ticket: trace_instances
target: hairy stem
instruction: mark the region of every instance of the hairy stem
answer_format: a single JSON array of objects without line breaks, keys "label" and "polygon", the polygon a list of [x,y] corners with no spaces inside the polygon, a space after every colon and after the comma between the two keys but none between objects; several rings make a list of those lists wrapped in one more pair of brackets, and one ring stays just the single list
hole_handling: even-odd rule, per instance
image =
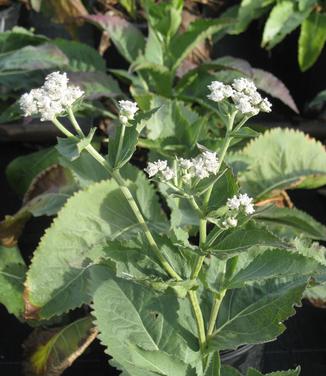
[{"label": "hairy stem", "polygon": [[191,303],[194,314],[196,321],[197,328],[199,340],[199,343],[201,351],[203,354],[206,344],[206,338],[204,321],[201,309],[198,300],[196,292],[192,290],[188,292],[188,296]]},{"label": "hairy stem", "polygon": [[67,110],[69,118],[72,124],[79,135],[79,136],[83,138],[85,136],[76,119],[73,112],[71,107],[70,106]]},{"label": "hairy stem", "polygon": [[126,125],[122,123],[121,126],[121,132],[120,134],[118,148],[115,160],[115,163],[116,165],[119,160],[122,148],[124,137],[125,135]]},{"label": "hairy stem", "polygon": [[213,333],[215,326],[216,321],[221,304],[226,292],[226,289],[224,289],[218,294],[216,294],[212,308],[209,321],[207,333],[207,337],[209,337]]}]

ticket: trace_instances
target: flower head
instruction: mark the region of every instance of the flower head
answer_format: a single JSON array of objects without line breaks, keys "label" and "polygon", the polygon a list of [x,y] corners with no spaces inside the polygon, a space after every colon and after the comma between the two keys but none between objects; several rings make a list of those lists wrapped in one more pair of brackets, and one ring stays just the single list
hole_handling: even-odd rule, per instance
[{"label": "flower head", "polygon": [[78,87],[69,85],[69,80],[66,74],[67,73],[53,72],[46,77],[43,87],[33,89],[28,93],[23,94],[19,102],[21,108],[25,116],[40,115],[41,121],[52,120],[57,116],[64,112],[67,108],[72,106],[76,101],[84,95],[84,92]]},{"label": "flower head", "polygon": [[149,176],[149,177],[153,177],[154,176],[160,172],[165,170],[167,167],[167,161],[165,160],[158,160],[154,162],[149,162],[147,167],[145,170]]},{"label": "flower head", "polygon": [[232,211],[238,211],[242,208],[243,209],[245,214],[249,215],[254,213],[255,211],[252,201],[254,200],[250,197],[245,193],[246,194],[239,194],[239,196],[234,195],[233,197],[227,200],[227,204],[228,208]]},{"label": "flower head", "polygon": [[260,111],[265,112],[271,112],[271,104],[267,98],[262,98],[257,89],[255,85],[251,80],[244,78],[238,78],[233,81],[231,85],[227,85],[221,82],[217,81],[213,81],[208,87],[210,91],[208,98],[216,102],[220,102],[224,100],[229,98],[231,102],[239,112],[245,115],[252,116],[257,115]]},{"label": "flower head", "polygon": [[138,103],[127,100],[120,100],[119,103],[120,112],[119,116],[122,123],[128,123],[129,120],[133,120],[134,119],[134,115],[138,112],[139,109],[137,104]]}]

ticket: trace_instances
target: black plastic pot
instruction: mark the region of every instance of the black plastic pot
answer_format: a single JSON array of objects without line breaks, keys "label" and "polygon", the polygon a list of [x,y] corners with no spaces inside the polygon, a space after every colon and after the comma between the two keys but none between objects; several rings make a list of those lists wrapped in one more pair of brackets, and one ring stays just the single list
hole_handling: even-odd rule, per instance
[{"label": "black plastic pot", "polygon": [[231,366],[237,369],[242,373],[246,373],[247,369],[251,367],[256,369],[261,370],[263,358],[264,350],[264,345],[245,345],[235,350],[222,352],[221,355],[221,360],[222,364]]}]

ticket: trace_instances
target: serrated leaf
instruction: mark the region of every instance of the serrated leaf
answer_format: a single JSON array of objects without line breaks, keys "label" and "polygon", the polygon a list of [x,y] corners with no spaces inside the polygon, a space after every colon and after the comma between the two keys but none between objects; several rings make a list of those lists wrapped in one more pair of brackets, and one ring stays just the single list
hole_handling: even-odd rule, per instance
[{"label": "serrated leaf", "polygon": [[315,63],[319,56],[325,44],[326,40],[326,14],[314,11],[304,21],[302,24],[301,29],[299,40],[298,53],[298,59],[301,71],[305,71],[311,67]]},{"label": "serrated leaf", "polygon": [[119,52],[125,59],[131,63],[135,61],[139,54],[144,51],[145,45],[145,39],[143,35],[138,28],[133,25],[122,18],[117,16],[113,16],[109,14],[104,15],[100,14],[95,15],[89,15],[85,17],[88,21],[94,24],[98,27],[104,30],[109,34],[110,38],[116,47]]},{"label": "serrated leaf", "polygon": [[22,319],[24,307],[23,296],[24,285],[23,285],[27,268],[18,248],[7,248],[0,246],[0,303],[5,306],[9,313],[14,314],[17,318]]},{"label": "serrated leaf", "polygon": [[[108,180],[91,185],[85,191],[80,191],[69,199],[42,239],[34,255],[27,279],[25,295],[26,303],[26,317],[39,317],[49,318],[67,311],[89,301],[88,295],[85,288],[89,272],[93,264],[103,257],[103,247],[110,241],[116,239],[124,239],[136,236],[140,231],[140,226],[123,195],[114,181]],[[142,173],[135,169],[133,173],[135,183],[127,183],[143,209],[143,213],[149,227],[158,231],[165,227],[165,223],[159,222],[165,219],[161,211],[153,189]]]},{"label": "serrated leaf", "polygon": [[[246,159],[247,170],[239,172],[239,178],[240,184],[244,191],[258,200],[276,194],[282,190],[287,189],[301,188],[308,189],[318,188],[326,183],[326,153],[323,145],[319,142],[305,135],[304,133],[293,130],[276,128],[263,134],[251,142],[240,152],[239,156]],[[300,153],[296,152],[300,149]]]},{"label": "serrated leaf", "polygon": [[[188,367],[186,364],[191,364],[198,355],[193,349],[197,347],[196,342],[188,343],[182,336],[181,331],[176,330],[178,303],[176,298],[172,295],[157,295],[150,289],[132,282],[113,277],[103,282],[94,294],[93,314],[96,318],[100,333],[99,338],[107,347],[109,353],[114,359],[127,373],[134,368],[155,374],[170,376],[172,374],[184,376]],[[114,325],[109,324],[114,321]]]},{"label": "serrated leaf", "polygon": [[94,327],[91,317],[86,317],[73,322],[63,328],[47,330],[35,330],[24,345],[25,353],[28,359],[25,361],[24,368],[26,375],[35,376],[44,376],[48,375],[55,376],[60,376],[66,368],[68,368],[86,349],[90,345],[97,335],[97,331]]},{"label": "serrated leaf", "polygon": [[221,258],[234,256],[254,246],[259,247],[274,247],[287,248],[288,245],[265,228],[252,221],[235,229],[226,231],[210,246],[209,251],[216,256]]},{"label": "serrated leaf", "polygon": [[297,254],[295,250],[289,251],[278,249],[274,249],[272,250],[268,250],[254,258],[249,264],[232,276],[232,279],[226,282],[227,288],[229,289],[241,287],[247,283],[260,282],[269,279],[276,278],[302,276],[306,276],[308,277],[314,274],[322,265],[311,257],[307,257]]},{"label": "serrated leaf", "polygon": [[303,235],[309,238],[319,240],[326,240],[326,227],[317,221],[312,217],[306,213],[296,208],[278,208],[280,207],[270,205],[269,207],[264,207],[260,210],[258,209],[255,215],[255,219],[262,222],[272,230],[277,232],[279,236],[290,237]]},{"label": "serrated leaf", "polygon": [[247,376],[299,376],[301,368],[299,367],[296,368],[296,369],[284,371],[278,371],[266,374],[262,374],[262,373],[252,368],[248,369]]},{"label": "serrated leaf", "polygon": [[280,0],[273,8],[265,25],[263,34],[262,43],[263,46],[269,49],[273,48],[276,45],[283,40],[286,35],[290,33],[298,27],[304,20],[308,16],[312,9],[312,5],[308,6],[303,10],[299,11],[297,4],[291,0]]},{"label": "serrated leaf", "polygon": [[300,303],[302,295],[306,287],[306,283],[301,279],[290,281],[292,282],[270,281],[264,284],[255,285],[229,291],[222,302],[216,327],[217,328],[209,340],[208,345],[210,351],[229,349],[234,349],[243,344],[257,343],[261,343],[273,340],[285,330],[285,326],[281,323],[296,312],[293,306]]}]

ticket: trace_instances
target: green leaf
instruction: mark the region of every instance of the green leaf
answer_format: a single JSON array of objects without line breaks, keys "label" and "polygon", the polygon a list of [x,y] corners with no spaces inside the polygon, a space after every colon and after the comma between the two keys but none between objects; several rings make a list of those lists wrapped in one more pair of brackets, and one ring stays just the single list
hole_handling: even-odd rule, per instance
[{"label": "green leaf", "polygon": [[296,368],[296,369],[285,371],[278,371],[266,374],[263,374],[260,372],[251,368],[249,370],[248,368],[247,376],[299,376],[301,368],[299,367]]},{"label": "green leaf", "polygon": [[272,233],[265,228],[252,221],[242,226],[232,230],[228,230],[223,233],[222,236],[217,239],[209,249],[209,251],[218,257],[230,257],[240,253],[254,246],[258,247],[274,247],[287,248],[288,246]]},{"label": "green leaf", "polygon": [[85,44],[80,42],[63,39],[56,39],[51,41],[51,45],[52,44],[56,46],[66,55],[69,60],[69,70],[75,72],[83,72],[98,71],[105,72],[106,68],[105,60],[103,58],[95,49]]},{"label": "green leaf", "polygon": [[[162,295],[156,295],[151,289],[126,280],[112,277],[105,280],[96,291],[94,295],[93,311],[100,333],[99,337],[103,344],[108,347],[108,352],[127,374],[138,375],[140,370],[148,372],[152,375],[175,375],[184,376],[189,364],[193,363],[198,355],[196,342],[194,338],[190,344],[182,335],[182,331],[177,330],[177,318],[178,302],[174,295],[170,294]],[[134,373],[133,369],[138,369],[138,373]]]},{"label": "green leaf", "polygon": [[322,90],[324,91],[319,92],[313,100],[308,104],[308,108],[311,109],[322,107],[322,106],[326,101],[326,90]]},{"label": "green leaf", "polygon": [[22,195],[26,192],[30,185],[33,179],[41,172],[50,166],[58,163],[59,157],[57,150],[53,147],[51,147],[26,155],[18,157],[9,163],[6,169],[6,176],[11,187],[14,191],[20,195]]},{"label": "green leaf", "polygon": [[[46,232],[35,252],[26,282],[26,317],[32,317],[49,318],[67,311],[89,301],[89,297],[85,288],[90,270],[94,264],[104,256],[103,249],[110,241],[117,239],[125,239],[135,237],[140,231],[140,226],[123,195],[114,180],[107,180],[89,186],[86,190],[80,191],[70,198]],[[152,187],[143,174],[135,169],[128,175],[134,182],[129,181],[128,185],[139,203],[149,227],[158,231],[166,228],[166,223],[160,221],[165,220]]]},{"label": "green leaf", "polygon": [[217,322],[217,328],[208,342],[209,350],[213,351],[227,349],[234,349],[243,344],[257,343],[261,343],[273,340],[285,330],[285,326],[281,323],[295,313],[293,306],[300,303],[302,295],[306,287],[306,283],[301,279],[289,282],[285,282],[274,280],[263,284],[255,285],[229,291],[223,300],[220,310]]},{"label": "green leaf", "polygon": [[58,47],[46,43],[39,46],[27,46],[15,51],[9,52],[0,56],[0,81],[4,86],[9,86],[19,81],[23,77],[31,72],[41,70],[53,69],[68,66],[68,59]]},{"label": "green leaf", "polygon": [[38,35],[22,27],[15,27],[9,31],[1,32],[0,35],[0,54],[7,52],[13,51],[28,46],[37,46],[50,40],[42,35]]},{"label": "green leaf", "polygon": [[173,0],[169,2],[157,3],[152,0],[144,0],[143,5],[145,8],[148,21],[151,26],[152,30],[159,34],[168,41],[175,35],[178,30],[182,20],[183,0]]},{"label": "green leaf", "polygon": [[273,48],[276,45],[283,40],[286,35],[290,33],[298,27],[304,20],[308,16],[312,9],[312,5],[310,4],[304,9],[300,11],[295,1],[289,0],[281,0],[276,4],[271,12],[267,21],[265,25],[263,34],[262,45],[263,46],[269,49]]},{"label": "green leaf", "polygon": [[139,29],[132,24],[128,22],[124,19],[117,16],[113,16],[108,14],[105,15],[100,14],[94,15],[85,16],[85,19],[99,27],[108,33],[112,41],[119,52],[125,59],[131,63],[135,61],[139,54],[144,51],[145,45],[145,39],[143,35]]},{"label": "green leaf", "polygon": [[228,290],[229,289],[241,287],[247,283],[260,282],[268,279],[285,277],[306,276],[312,276],[322,265],[312,258],[307,257],[297,254],[295,250],[289,251],[278,249],[274,249],[272,250],[268,250],[257,256],[246,266],[233,275],[231,280],[226,282]]},{"label": "green leaf", "polygon": [[173,59],[173,63],[172,70],[175,71],[183,61],[200,42],[213,35],[218,33],[222,36],[225,34],[231,22],[231,20],[220,18],[214,20],[204,19],[197,20],[193,22],[188,26],[187,31],[181,34],[174,37],[171,42],[171,52]]},{"label": "green leaf", "polygon": [[94,136],[96,129],[97,128],[92,128],[89,133],[87,137],[83,138],[74,137],[66,138],[62,138],[58,137],[58,142],[56,148],[58,151],[62,156],[70,161],[73,161],[77,159],[85,148],[91,144],[93,136]]},{"label": "green leaf", "polygon": [[[323,145],[319,142],[305,135],[304,133],[293,130],[276,128],[263,134],[248,144],[239,154],[240,158],[246,159],[247,170],[239,172],[239,178],[242,189],[257,200],[274,195],[282,190],[298,188],[311,189],[318,188],[326,183],[326,153]],[[300,153],[296,152],[300,149]]]},{"label": "green leaf", "polygon": [[85,95],[86,99],[90,100],[94,100],[102,98],[112,98],[119,96],[123,94],[121,90],[117,81],[109,75],[105,73],[100,71],[94,72],[70,72],[69,77],[71,84],[79,86],[85,91]]},{"label": "green leaf", "polygon": [[275,0],[242,0],[239,8],[237,14],[237,22],[234,27],[231,27],[231,34],[237,34],[241,33],[246,30],[250,23],[254,20],[259,18],[263,15],[269,10],[269,6],[275,2]]},{"label": "green leaf", "polygon": [[277,232],[280,236],[291,237],[303,235],[309,238],[319,240],[326,240],[326,227],[321,224],[308,214],[295,208],[281,208],[270,205],[271,206],[261,208],[263,210],[258,210],[255,215],[255,219],[262,222],[272,230]]},{"label": "green leaf", "polygon": [[32,374],[36,376],[45,376],[50,374],[53,376],[60,376],[66,368],[68,368],[87,348],[93,341],[97,335],[97,331],[93,326],[91,317],[86,317],[73,322],[65,327],[48,330],[35,330],[24,345],[25,353],[28,358],[24,366],[26,374]]},{"label": "green leaf", "polygon": [[27,268],[18,248],[7,248],[0,246],[0,303],[6,306],[9,313],[14,314],[17,318],[22,319],[24,308],[23,295],[25,275]]},{"label": "green leaf", "polygon": [[315,11],[310,14],[304,21],[302,24],[301,29],[299,40],[298,55],[298,59],[301,71],[305,71],[311,67],[315,63],[319,56],[325,44],[326,40],[326,13],[321,13]]}]

